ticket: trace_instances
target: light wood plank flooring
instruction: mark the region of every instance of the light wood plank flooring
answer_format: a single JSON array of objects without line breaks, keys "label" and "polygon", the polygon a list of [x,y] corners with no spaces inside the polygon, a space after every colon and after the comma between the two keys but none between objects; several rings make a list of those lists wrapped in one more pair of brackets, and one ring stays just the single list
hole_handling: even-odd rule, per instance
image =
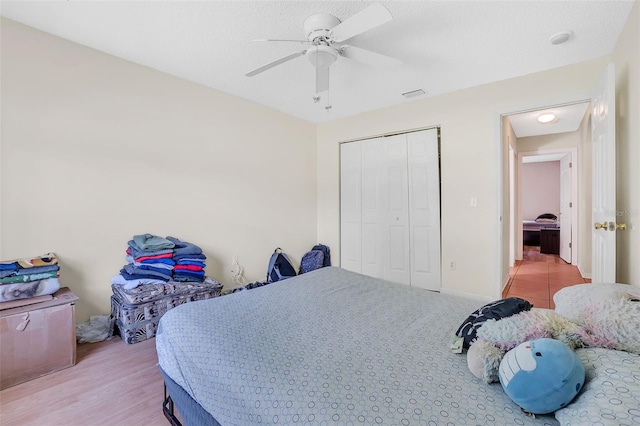
[{"label": "light wood plank flooring", "polygon": [[132,345],[125,344],[118,336],[108,341],[77,345],[77,362],[75,366],[0,391],[0,426],[31,425],[36,426],[151,425],[170,425],[162,413],[163,387],[162,377],[158,369],[154,338]]},{"label": "light wood plank flooring", "polygon": [[534,246],[523,246],[523,260],[518,262],[510,271],[510,279],[503,292],[503,297],[519,297],[528,301],[538,308],[555,308],[553,301],[553,295],[561,289],[568,286],[590,282],[591,280],[582,277],[577,267],[566,263],[557,255],[541,254],[539,248]]}]

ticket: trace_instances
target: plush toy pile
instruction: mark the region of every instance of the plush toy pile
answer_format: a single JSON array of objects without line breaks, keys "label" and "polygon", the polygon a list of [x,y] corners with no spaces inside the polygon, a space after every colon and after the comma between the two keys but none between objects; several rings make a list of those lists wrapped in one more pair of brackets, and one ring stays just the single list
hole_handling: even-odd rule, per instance
[{"label": "plush toy pile", "polygon": [[572,350],[583,347],[594,347],[612,349],[640,354],[640,288],[622,284],[584,284],[564,288],[554,295],[555,310],[533,309],[521,299],[507,301],[511,304],[512,310],[501,309],[506,315],[495,315],[487,314],[488,307],[495,306],[497,302],[485,305],[469,317],[475,319],[472,334],[468,318],[456,334],[465,341],[470,340],[467,355],[468,367],[475,376],[487,383],[499,381],[500,364],[507,353],[523,343],[543,339],[553,339],[563,343],[568,348]]}]

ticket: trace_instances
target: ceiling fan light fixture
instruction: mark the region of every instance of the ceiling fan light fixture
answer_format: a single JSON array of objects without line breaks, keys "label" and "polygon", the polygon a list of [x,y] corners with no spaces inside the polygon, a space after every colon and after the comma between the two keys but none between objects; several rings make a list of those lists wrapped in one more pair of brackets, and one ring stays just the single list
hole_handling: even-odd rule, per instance
[{"label": "ceiling fan light fixture", "polygon": [[307,57],[313,66],[322,68],[324,67],[328,67],[335,62],[338,56],[336,50],[327,46],[319,45],[314,48],[310,48],[306,53]]},{"label": "ceiling fan light fixture", "polygon": [[540,115],[539,115],[537,119],[537,121],[543,124],[551,123],[552,122],[556,120],[556,115],[552,113],[544,113]]}]

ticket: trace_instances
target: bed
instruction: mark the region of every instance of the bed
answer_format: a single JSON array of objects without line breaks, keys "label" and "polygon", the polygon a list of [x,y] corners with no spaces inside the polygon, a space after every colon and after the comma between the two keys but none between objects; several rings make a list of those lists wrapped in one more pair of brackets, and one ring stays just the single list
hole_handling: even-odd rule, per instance
[{"label": "bed", "polygon": [[540,230],[547,228],[559,228],[559,223],[556,215],[549,213],[543,213],[533,220],[529,219],[523,219],[523,245],[530,246],[540,246]]},{"label": "bed", "polygon": [[164,404],[165,414],[173,424],[180,424],[171,413],[174,403],[186,425],[296,424],[487,424],[554,425],[559,424],[552,415],[533,417],[526,416],[506,395],[499,384],[488,385],[475,377],[468,369],[465,355],[451,353],[452,335],[467,315],[483,305],[483,301],[421,290],[368,277],[335,267],[328,267],[252,290],[183,305],[168,311],[161,319],[156,339],[159,364],[168,392]]}]

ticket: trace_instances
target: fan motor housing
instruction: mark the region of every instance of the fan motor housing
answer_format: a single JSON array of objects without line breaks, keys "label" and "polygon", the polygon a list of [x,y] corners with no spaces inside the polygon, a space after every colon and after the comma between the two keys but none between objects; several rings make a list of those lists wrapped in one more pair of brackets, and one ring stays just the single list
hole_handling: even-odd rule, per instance
[{"label": "fan motor housing", "polygon": [[333,15],[324,13],[321,13],[312,15],[305,19],[304,24],[304,30],[309,41],[314,42],[319,37],[328,39],[330,35],[331,29],[341,23],[341,21]]}]

